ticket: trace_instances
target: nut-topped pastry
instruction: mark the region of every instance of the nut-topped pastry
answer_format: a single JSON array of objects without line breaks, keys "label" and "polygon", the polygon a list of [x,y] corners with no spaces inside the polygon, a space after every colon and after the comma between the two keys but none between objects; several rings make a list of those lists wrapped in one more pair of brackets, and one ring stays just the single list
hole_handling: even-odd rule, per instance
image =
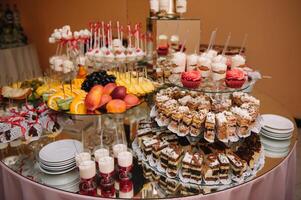
[{"label": "nut-topped pastry", "polygon": [[239,178],[243,175],[244,169],[244,167],[242,161],[237,155],[232,152],[227,152],[226,154],[230,162],[230,164],[232,171],[233,175],[237,177],[238,178]]},{"label": "nut-topped pastry", "polygon": [[202,169],[204,157],[203,158],[203,153],[198,152],[193,154],[192,159],[190,164],[191,168],[190,167],[191,176],[190,178],[196,181],[197,181],[197,182],[202,180]]},{"label": "nut-topped pastry", "polygon": [[161,141],[157,143],[155,143],[152,147],[152,154],[154,161],[157,161],[155,162],[159,161],[160,157],[161,150],[165,148],[169,145],[169,142],[167,141]]},{"label": "nut-topped pastry", "polygon": [[191,164],[193,156],[193,153],[189,151],[187,151],[184,155],[182,162],[182,177],[185,178],[190,178],[191,176],[190,167],[191,169]]},{"label": "nut-topped pastry", "polygon": [[216,117],[214,113],[213,112],[209,112],[206,117],[205,127],[206,129],[204,136],[204,137],[207,141],[211,143],[214,142],[215,137],[215,133],[216,119],[215,119]]},{"label": "nut-topped pastry", "polygon": [[183,154],[184,153],[182,147],[181,147],[177,145],[171,145],[172,150],[169,154],[168,159],[169,159],[168,163],[168,167],[167,171],[169,175],[175,177],[177,174],[180,167],[181,162]]},{"label": "nut-topped pastry", "polygon": [[233,107],[232,106],[231,111],[236,117],[237,118],[238,132],[241,135],[247,135],[247,132],[249,127],[252,123],[252,118],[247,110],[237,107]]},{"label": "nut-topped pastry", "polygon": [[216,155],[217,154],[212,153],[212,154],[207,155],[205,159],[205,165],[203,167],[203,176],[204,180],[208,182],[213,181],[217,181],[219,177],[219,168],[220,164]]},{"label": "nut-topped pastry", "polygon": [[227,180],[229,176],[230,164],[230,163],[227,157],[224,153],[219,153],[217,154],[220,165],[219,176],[220,180]]},{"label": "nut-topped pastry", "polygon": [[228,123],[226,118],[224,114],[225,113],[219,113],[216,115],[217,129],[217,138],[218,136],[219,140],[224,141],[228,141],[227,122]]}]

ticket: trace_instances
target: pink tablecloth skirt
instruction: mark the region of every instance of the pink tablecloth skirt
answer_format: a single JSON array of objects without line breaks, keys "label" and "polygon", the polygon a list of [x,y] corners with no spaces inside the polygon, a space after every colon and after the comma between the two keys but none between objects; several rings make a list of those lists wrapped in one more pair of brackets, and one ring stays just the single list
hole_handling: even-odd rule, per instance
[{"label": "pink tablecloth skirt", "polygon": [[[177,199],[194,200],[200,199],[203,200],[292,200],[294,195],[296,168],[296,144],[291,152],[281,164],[266,174],[254,180],[234,188],[204,196],[202,195],[184,198],[179,198]],[[17,174],[9,169],[0,162],[1,169],[0,170],[0,200],[93,200],[98,200],[101,198],[96,198],[84,196],[68,193],[50,188],[31,181]]]}]

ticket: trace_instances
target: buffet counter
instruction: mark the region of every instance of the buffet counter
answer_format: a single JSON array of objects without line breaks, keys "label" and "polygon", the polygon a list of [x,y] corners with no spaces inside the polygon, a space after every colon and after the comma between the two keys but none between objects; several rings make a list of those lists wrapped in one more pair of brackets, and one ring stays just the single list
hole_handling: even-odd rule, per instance
[{"label": "buffet counter", "polygon": [[[102,199],[99,197],[92,197],[80,195],[75,192],[69,192],[45,185],[45,177],[39,170],[36,159],[38,150],[42,148],[45,144],[58,140],[71,138],[81,140],[83,130],[87,134],[93,132],[90,127],[88,118],[78,124],[78,128],[74,126],[72,130],[67,128],[60,134],[54,137],[45,135],[37,141],[28,144],[22,143],[17,145],[15,144],[0,150],[1,154],[0,187],[0,199],[8,200],[12,199],[16,200],[23,199],[27,200],[54,199],[76,200],[85,199]],[[296,153],[297,131],[295,130],[292,137],[289,154],[283,158],[273,158],[265,157],[265,163],[262,169],[256,173],[256,177],[236,186],[231,186],[226,189],[208,190],[204,187],[204,193],[192,196],[178,196],[178,199],[194,199],[215,200],[219,199],[234,200],[245,199],[254,200],[258,199],[267,200],[288,200],[293,199],[295,186],[296,164]],[[152,199],[161,198],[166,199],[170,197],[177,199],[177,194],[166,197],[159,190],[154,187],[155,183],[142,178],[142,169],[134,167],[133,172],[134,198],[141,199]],[[278,103],[270,97],[257,90],[253,93],[261,102],[261,113],[275,113],[292,119],[289,113]],[[136,107],[137,110],[141,109],[143,113],[143,104],[142,108]]]}]

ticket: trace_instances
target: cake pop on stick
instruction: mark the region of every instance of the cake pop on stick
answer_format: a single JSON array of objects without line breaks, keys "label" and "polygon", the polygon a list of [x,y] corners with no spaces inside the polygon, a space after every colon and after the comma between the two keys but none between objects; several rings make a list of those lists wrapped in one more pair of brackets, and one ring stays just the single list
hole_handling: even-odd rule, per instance
[{"label": "cake pop on stick", "polygon": [[120,25],[118,20],[117,22],[117,30],[118,38],[120,41]]},{"label": "cake pop on stick", "polygon": [[231,37],[231,32],[230,32],[227,38],[224,48],[222,52],[222,56],[224,56],[228,47]]},{"label": "cake pop on stick", "polygon": [[244,39],[241,46],[239,53],[240,56],[244,48],[248,38],[248,34],[245,34]]}]

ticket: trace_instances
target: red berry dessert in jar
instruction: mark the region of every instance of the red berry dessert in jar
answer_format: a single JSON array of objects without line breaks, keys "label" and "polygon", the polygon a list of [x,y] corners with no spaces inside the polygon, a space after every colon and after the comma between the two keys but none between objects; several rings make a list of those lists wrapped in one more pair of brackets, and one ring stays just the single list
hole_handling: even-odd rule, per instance
[{"label": "red berry dessert in jar", "polygon": [[200,85],[201,81],[201,75],[200,71],[193,70],[193,71],[186,72],[182,72],[181,77],[181,81],[184,87],[191,88],[196,88]]},{"label": "red berry dessert in jar", "polygon": [[245,82],[246,80],[246,75],[244,71],[238,68],[233,68],[232,70],[228,70],[226,73],[226,79],[225,81],[227,86],[231,88],[241,88]]}]

